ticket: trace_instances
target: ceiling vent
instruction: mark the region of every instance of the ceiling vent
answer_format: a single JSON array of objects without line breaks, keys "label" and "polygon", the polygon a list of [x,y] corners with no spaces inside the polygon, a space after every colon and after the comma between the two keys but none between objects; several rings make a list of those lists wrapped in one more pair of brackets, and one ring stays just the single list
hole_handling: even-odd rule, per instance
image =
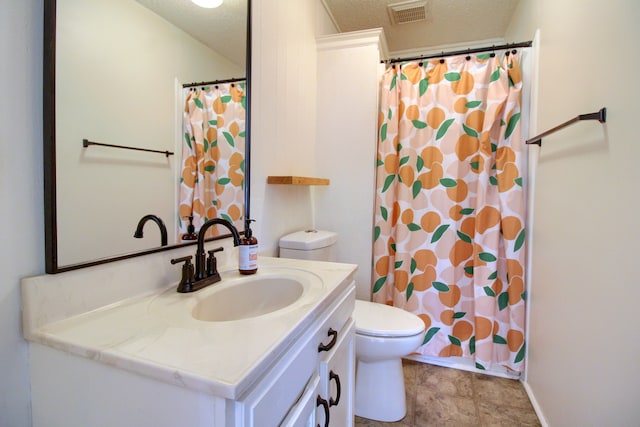
[{"label": "ceiling vent", "polygon": [[426,20],[427,16],[426,6],[427,2],[425,1],[417,1],[411,0],[388,5],[388,11],[392,24],[402,24]]}]

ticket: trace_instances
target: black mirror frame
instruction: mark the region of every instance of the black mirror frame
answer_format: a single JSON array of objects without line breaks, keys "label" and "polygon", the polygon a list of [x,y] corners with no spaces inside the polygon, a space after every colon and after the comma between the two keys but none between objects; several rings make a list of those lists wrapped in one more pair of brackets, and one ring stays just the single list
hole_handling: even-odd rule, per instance
[{"label": "black mirror frame", "polygon": [[[195,244],[189,243],[154,248],[122,255],[80,263],[62,266],[58,266],[57,231],[56,167],[55,89],[56,75],[55,71],[56,51],[56,0],[44,0],[44,36],[43,59],[43,156],[44,190],[44,224],[45,246],[45,271],[49,274],[59,273],[122,260]],[[250,198],[250,113],[251,109],[250,96],[251,72],[251,46],[252,42],[251,33],[251,0],[247,0],[246,78],[246,101],[245,138],[245,169],[244,218],[250,218],[249,202]],[[208,239],[215,240],[231,237],[230,234]]]}]

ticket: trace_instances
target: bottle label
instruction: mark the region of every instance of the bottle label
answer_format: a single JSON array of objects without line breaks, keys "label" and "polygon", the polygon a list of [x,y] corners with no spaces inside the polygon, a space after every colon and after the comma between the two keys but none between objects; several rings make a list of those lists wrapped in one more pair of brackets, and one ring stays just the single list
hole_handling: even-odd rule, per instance
[{"label": "bottle label", "polygon": [[257,269],[258,251],[258,244],[252,245],[241,245],[239,248],[239,270],[253,270]]}]

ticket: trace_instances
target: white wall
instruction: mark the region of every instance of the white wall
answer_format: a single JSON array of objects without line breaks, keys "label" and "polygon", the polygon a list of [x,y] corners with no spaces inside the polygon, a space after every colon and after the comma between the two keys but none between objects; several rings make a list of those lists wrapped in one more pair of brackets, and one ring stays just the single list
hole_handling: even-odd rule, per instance
[{"label": "white wall", "polygon": [[384,67],[379,63],[385,41],[382,30],[372,30],[318,37],[318,66],[317,141],[315,149],[316,169],[332,182],[329,187],[319,187],[315,189],[315,224],[317,228],[338,232],[337,260],[358,264],[356,279],[357,298],[367,300],[371,299],[371,277],[376,154],[377,150],[378,82]]},{"label": "white wall", "polygon": [[640,425],[638,402],[640,335],[637,316],[640,297],[640,280],[637,273],[637,246],[640,239],[639,211],[640,151],[637,135],[640,86],[636,71],[640,65],[637,43],[640,38],[640,3],[630,0],[604,2],[593,0],[521,0],[507,39],[515,41],[533,38],[536,28],[540,29],[539,89],[537,106],[532,113],[537,117],[537,128],[530,129],[532,136],[580,114],[596,111],[604,106],[608,109],[607,123],[582,122],[545,139],[536,165],[535,180],[530,326],[527,385],[548,424],[552,426]]},{"label": "white wall", "polygon": [[[56,102],[58,230],[59,264],[64,265],[160,246],[160,234],[154,224],[146,225],[144,239],[132,238],[138,219],[150,213],[160,216],[167,226],[170,244],[176,243],[178,224],[175,191],[177,187],[183,139],[181,121],[181,84],[244,76],[244,67],[231,62],[133,0],[64,0],[57,3],[56,66]],[[174,156],[98,147],[81,148],[83,138],[98,142],[174,152]],[[99,245],[81,245],[82,240],[99,241]],[[114,32],[114,22],[119,30]]]},{"label": "white wall", "polygon": [[316,19],[315,30],[316,36],[322,36],[334,34],[338,32],[334,23],[331,17],[327,12],[325,8],[322,0],[316,1],[316,13],[315,11]]},{"label": "white wall", "polygon": [[[316,36],[334,35],[335,29],[320,1],[254,0],[253,16],[252,83],[251,90],[252,114],[251,217],[257,219],[255,229],[262,255],[278,255],[278,239],[287,233],[314,227],[339,232],[337,260],[359,264],[357,282],[359,298],[370,299],[372,222],[377,110],[377,80],[380,56],[378,34],[371,40],[346,42],[341,49],[316,51]],[[268,175],[291,175],[330,178],[330,186],[266,185]]]},{"label": "white wall", "polygon": [[38,0],[0,0],[0,79],[3,83],[3,93],[0,102],[0,239],[2,245],[0,252],[0,375],[2,379],[0,387],[0,426],[22,427],[31,425],[27,342],[22,339],[21,332],[19,279],[23,276],[44,273],[44,262],[42,168],[42,21],[43,17],[42,2]]},{"label": "white wall", "polygon": [[312,226],[312,190],[309,186],[266,185],[268,175],[324,176],[325,171],[316,170],[315,160],[316,104],[316,66],[317,58],[315,46],[316,31],[327,31],[326,20],[318,19],[318,13],[322,12],[316,0],[253,0],[252,48],[251,125],[251,217],[258,220],[254,227],[262,255],[278,256],[278,239],[285,234]]}]

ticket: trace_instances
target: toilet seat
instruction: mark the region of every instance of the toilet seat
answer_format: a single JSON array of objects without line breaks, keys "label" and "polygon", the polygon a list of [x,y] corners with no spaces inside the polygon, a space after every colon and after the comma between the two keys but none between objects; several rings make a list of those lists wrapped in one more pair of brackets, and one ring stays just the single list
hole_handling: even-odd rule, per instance
[{"label": "toilet seat", "polygon": [[389,338],[396,338],[413,336],[423,333],[425,326],[424,322],[416,315],[403,310],[399,308],[377,303],[359,300],[356,300],[353,315],[356,326],[356,334],[374,337]]}]

